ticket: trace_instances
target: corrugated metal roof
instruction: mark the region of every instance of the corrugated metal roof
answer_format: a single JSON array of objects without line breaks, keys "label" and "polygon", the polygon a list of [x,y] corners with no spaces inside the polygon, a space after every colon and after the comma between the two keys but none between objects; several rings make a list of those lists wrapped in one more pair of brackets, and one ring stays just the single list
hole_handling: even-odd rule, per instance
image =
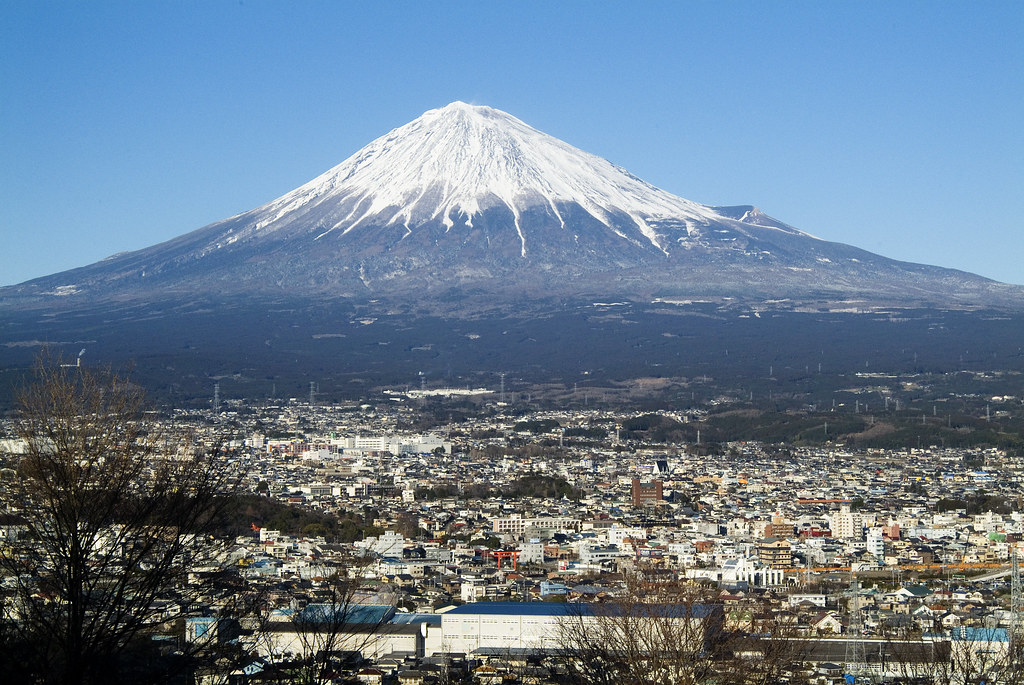
[{"label": "corrugated metal roof", "polygon": [[341,622],[348,624],[379,624],[387,621],[395,611],[394,607],[389,605],[365,605],[351,604],[345,605],[323,604],[310,604],[301,611],[298,622],[320,623]]},{"label": "corrugated metal roof", "polygon": [[[443,615],[521,615],[546,616],[615,615],[623,610],[623,606],[611,603],[595,605],[587,603],[567,602],[476,602],[459,606]],[[634,605],[631,612],[638,616],[655,616],[677,618],[689,616],[702,619],[721,609],[718,605],[701,604],[687,605],[681,604]]]},{"label": "corrugated metal roof", "polygon": [[442,625],[442,614],[412,613],[397,613],[391,618],[391,623],[396,624],[418,624],[425,623],[436,626]]},{"label": "corrugated metal roof", "polygon": [[578,615],[586,605],[572,603],[550,602],[476,602],[462,605],[444,614],[445,616],[458,615],[533,615],[556,616]]}]

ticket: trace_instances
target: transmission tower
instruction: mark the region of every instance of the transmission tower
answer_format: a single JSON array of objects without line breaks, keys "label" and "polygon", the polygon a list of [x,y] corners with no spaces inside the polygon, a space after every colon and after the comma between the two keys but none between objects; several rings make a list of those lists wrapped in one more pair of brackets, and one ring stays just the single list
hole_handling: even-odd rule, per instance
[{"label": "transmission tower", "polygon": [[856,577],[856,570],[851,568],[851,576],[849,594],[851,598],[849,608],[846,647],[844,664],[845,668],[845,673],[854,677],[861,675],[865,660],[863,640],[863,621],[859,597],[859,583]]},{"label": "transmission tower", "polygon": [[1011,547],[1011,584],[1010,649],[1010,654],[1017,655],[1024,645],[1024,636],[1022,632],[1024,628],[1024,597],[1022,597],[1017,543]]},{"label": "transmission tower", "polygon": [[315,382],[311,381],[310,384],[310,388],[309,403],[312,407],[315,403]]},{"label": "transmission tower", "polygon": [[215,414],[219,413],[219,405],[220,401],[219,394],[220,388],[219,383],[215,383],[214,389],[213,408]]},{"label": "transmission tower", "polygon": [[500,376],[500,402],[503,403],[505,402],[505,373],[501,373]]}]

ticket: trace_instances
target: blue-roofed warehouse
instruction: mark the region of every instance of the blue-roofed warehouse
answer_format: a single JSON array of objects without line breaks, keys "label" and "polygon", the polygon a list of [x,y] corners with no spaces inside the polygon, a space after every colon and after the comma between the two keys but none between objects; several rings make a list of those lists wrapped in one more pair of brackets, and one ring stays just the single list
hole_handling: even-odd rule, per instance
[{"label": "blue-roofed warehouse", "polygon": [[478,602],[461,606],[442,615],[443,639],[447,650],[469,654],[504,650],[517,652],[530,651],[546,652],[562,648],[565,638],[578,626],[588,630],[587,624],[616,621],[624,618],[632,622],[651,620],[665,620],[689,623],[692,628],[685,633],[694,637],[693,649],[701,649],[705,640],[721,625],[722,610],[718,605],[649,604],[632,606],[626,613],[617,605],[599,605],[579,603],[544,602]]},{"label": "blue-roofed warehouse", "polygon": [[430,656],[455,653],[480,656],[500,654],[530,654],[549,653],[563,648],[566,635],[575,629],[597,630],[600,622],[630,622],[634,627],[647,620],[682,622],[690,627],[684,634],[693,636],[693,649],[702,650],[705,641],[721,626],[722,614],[720,605],[639,604],[624,612],[617,604],[593,604],[570,602],[479,602],[463,605],[443,614],[397,614],[391,606],[353,605],[345,610],[326,604],[310,604],[292,619],[285,617],[272,623],[268,639],[260,646],[264,656],[283,657],[327,650],[357,652],[368,658],[401,655]]}]

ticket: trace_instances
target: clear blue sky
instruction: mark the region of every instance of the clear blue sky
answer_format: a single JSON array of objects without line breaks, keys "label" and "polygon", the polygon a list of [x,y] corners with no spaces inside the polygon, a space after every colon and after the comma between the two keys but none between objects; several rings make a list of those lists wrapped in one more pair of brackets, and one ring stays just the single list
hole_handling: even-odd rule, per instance
[{"label": "clear blue sky", "polygon": [[552,135],[619,164],[647,181],[691,200],[708,204],[752,204],[801,230],[900,259],[959,268],[1004,281],[1024,284],[1024,225],[1024,7],[1017,0],[1002,2],[408,2],[130,1],[57,2],[7,0],[0,7],[0,284],[11,284],[147,246],[265,203],[323,172],[386,131],[456,99],[497,107]]}]

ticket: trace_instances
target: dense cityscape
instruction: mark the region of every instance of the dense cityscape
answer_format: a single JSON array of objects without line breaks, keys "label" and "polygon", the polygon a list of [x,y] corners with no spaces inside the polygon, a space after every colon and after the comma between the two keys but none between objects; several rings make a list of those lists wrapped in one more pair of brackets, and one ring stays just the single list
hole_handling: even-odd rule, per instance
[{"label": "dense cityscape", "polygon": [[0,2],[0,246],[0,685],[1024,685],[1024,285],[1020,269],[1024,34],[1020,3],[492,2],[34,2]]},{"label": "dense cityscape", "polygon": [[[211,456],[227,494],[201,537],[190,537],[175,553],[181,572],[149,598],[132,639],[146,637],[151,656],[180,682],[600,682],[582,666],[602,650],[608,682],[632,682],[620,642],[644,634],[643,622],[673,626],[641,650],[642,682],[980,682],[1018,682],[1020,597],[1016,558],[1022,535],[1021,481],[1024,455],[993,446],[869,448],[829,441],[805,445],[754,441],[701,442],[672,440],[672,427],[711,425],[707,408],[677,411],[529,408],[490,390],[392,391],[371,404],[319,405],[315,397],[254,403],[216,398],[209,408],[144,414],[142,432]],[[18,625],[45,588],[48,561],[26,573],[31,550],[45,542],[30,524],[34,512],[8,488],[0,536],[5,567],[5,630]],[[16,479],[17,460],[33,453],[15,419],[5,425],[5,479]],[[447,408],[464,416],[475,406],[478,416],[449,423],[430,421]],[[675,656],[657,667],[651,654],[670,652]],[[624,616],[638,624],[612,626]]]}]

